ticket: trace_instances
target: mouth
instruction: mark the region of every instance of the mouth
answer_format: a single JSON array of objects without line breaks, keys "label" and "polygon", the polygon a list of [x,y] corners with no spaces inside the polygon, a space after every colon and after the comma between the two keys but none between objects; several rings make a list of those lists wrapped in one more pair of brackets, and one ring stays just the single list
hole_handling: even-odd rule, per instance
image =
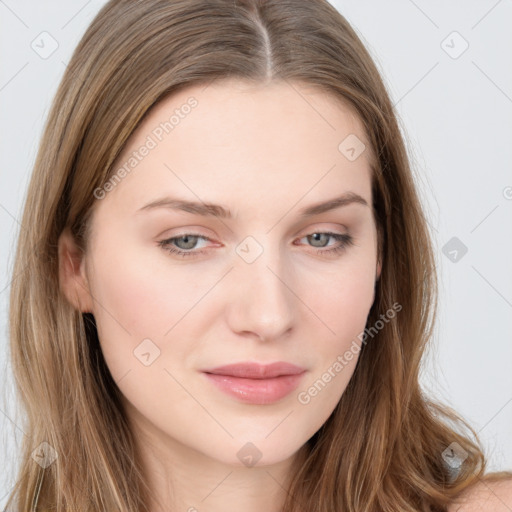
[{"label": "mouth", "polygon": [[290,363],[279,362],[268,365],[250,362],[233,364],[214,368],[202,371],[206,378],[220,390],[232,397],[244,403],[262,405],[274,403],[289,395],[293,390],[297,388],[306,370]]}]

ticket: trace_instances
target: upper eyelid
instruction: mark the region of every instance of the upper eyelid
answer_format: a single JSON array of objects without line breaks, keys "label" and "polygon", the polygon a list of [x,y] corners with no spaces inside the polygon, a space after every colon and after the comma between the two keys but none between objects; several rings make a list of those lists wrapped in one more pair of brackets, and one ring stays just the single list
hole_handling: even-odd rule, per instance
[{"label": "upper eyelid", "polygon": [[[298,232],[303,232],[306,234],[298,235],[293,235],[302,237],[313,233],[330,231],[341,235],[350,234],[352,229],[358,230],[361,223],[364,219],[350,216],[340,223],[341,219],[319,219],[316,221],[306,223],[314,228],[303,227],[297,230],[297,223],[290,227],[290,231],[285,235],[288,236],[292,234],[291,231]],[[166,232],[183,229],[184,231],[175,235],[173,234],[165,238],[168,239],[178,237],[185,235],[191,235],[202,236],[213,240],[216,235],[212,237],[194,232],[197,231],[205,231],[214,233],[215,229],[208,226],[209,222],[207,225],[195,224],[167,229]],[[230,241],[236,241],[233,230],[228,228],[229,232],[228,238],[233,239]],[[321,225],[315,229],[314,226],[316,225]]]}]

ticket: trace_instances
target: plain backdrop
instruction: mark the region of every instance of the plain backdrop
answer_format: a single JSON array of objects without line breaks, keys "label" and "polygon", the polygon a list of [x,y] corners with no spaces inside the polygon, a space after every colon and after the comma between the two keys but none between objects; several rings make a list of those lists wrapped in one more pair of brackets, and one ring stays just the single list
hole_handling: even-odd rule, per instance
[{"label": "plain backdrop", "polygon": [[[512,469],[512,66],[512,2],[504,0],[458,1],[395,0],[331,1],[351,23],[376,61],[396,108],[423,202],[427,211],[438,260],[440,288],[439,315],[434,338],[425,359],[421,380],[427,393],[457,410],[477,430],[489,457],[489,470]],[[2,267],[0,287],[0,379],[3,399],[0,405],[0,459],[5,461],[0,478],[0,506],[14,483],[17,460],[16,448],[25,436],[20,418],[16,415],[8,355],[8,301],[16,236],[20,229],[21,208],[45,120],[53,96],[74,48],[104,1],[66,0],[56,1],[0,0],[0,227],[1,231],[0,262]],[[43,52],[41,38],[46,38]]]}]

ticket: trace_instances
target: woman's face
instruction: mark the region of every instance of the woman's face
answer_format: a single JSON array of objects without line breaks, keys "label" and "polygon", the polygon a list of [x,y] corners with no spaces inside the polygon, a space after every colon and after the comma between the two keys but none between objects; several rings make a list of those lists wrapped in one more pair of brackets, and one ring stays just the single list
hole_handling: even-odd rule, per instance
[{"label": "woman's face", "polygon": [[[380,271],[377,259],[377,233],[372,215],[371,176],[367,140],[359,120],[331,97],[298,84],[283,83],[259,86],[227,81],[189,88],[173,95],[155,107],[134,134],[116,163],[116,177],[103,189],[97,189],[90,242],[75,281],[82,310],[93,312],[106,362],[123,395],[127,413],[139,432],[156,445],[180,447],[235,466],[269,465],[289,458],[322,426],[338,403],[356,366],[361,335],[374,299],[375,281]],[[303,370],[298,376],[263,380],[207,376],[205,370],[245,362],[264,364],[288,362]],[[350,193],[362,199],[328,209],[329,202]],[[343,356],[351,350],[353,358]]]}]

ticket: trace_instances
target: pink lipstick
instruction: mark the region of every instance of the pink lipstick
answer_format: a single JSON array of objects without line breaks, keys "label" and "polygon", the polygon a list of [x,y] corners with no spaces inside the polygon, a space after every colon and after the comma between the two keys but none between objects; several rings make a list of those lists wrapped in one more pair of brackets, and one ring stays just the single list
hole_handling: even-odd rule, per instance
[{"label": "pink lipstick", "polygon": [[246,403],[263,405],[273,403],[285,397],[298,387],[301,379],[306,370],[290,363],[278,362],[266,365],[255,363],[247,362],[234,364],[203,370],[204,375],[223,392]]}]

